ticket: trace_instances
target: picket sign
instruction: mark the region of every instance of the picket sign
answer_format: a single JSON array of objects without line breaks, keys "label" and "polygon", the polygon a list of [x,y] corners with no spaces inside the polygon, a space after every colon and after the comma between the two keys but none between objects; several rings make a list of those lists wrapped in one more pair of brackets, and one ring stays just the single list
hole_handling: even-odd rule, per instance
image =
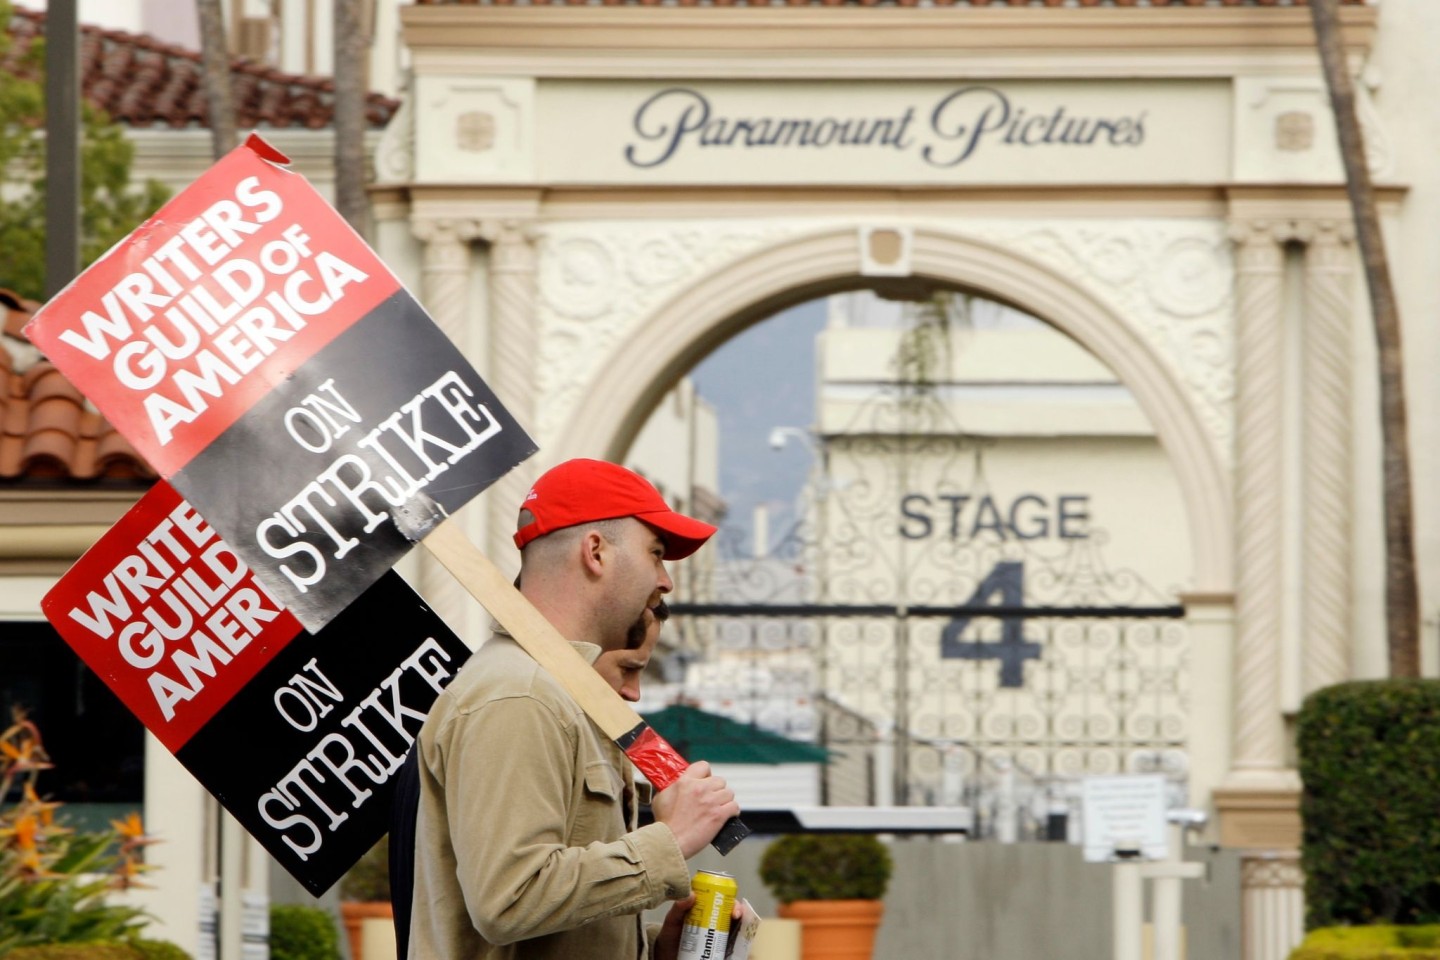
[{"label": "picket sign", "polygon": [[[448,517],[538,449],[487,385],[369,246],[271,146],[254,134],[48,302],[24,333],[173,486],[271,600],[319,640],[331,622],[374,636],[374,624],[349,611],[419,541],[426,546],[565,688],[659,790],[672,783],[687,766],[481,554]],[[98,657],[94,634],[76,639],[75,625],[113,615],[141,646],[128,652],[129,670],[157,655],[196,659],[218,676],[212,688],[278,705],[279,688],[250,689],[260,676],[225,664],[213,637],[177,637],[146,641],[144,619],[164,616],[155,564],[142,537],[118,560],[87,565],[86,580],[69,582],[45,612],[66,640]],[[167,706],[198,729],[210,715],[180,709],[192,698],[218,709],[224,699],[195,691],[205,670],[187,660],[186,697],[153,678],[131,708],[175,750],[178,734],[155,718]],[[307,825],[278,816],[286,802],[298,818],[301,770],[294,789],[264,810],[290,840],[256,836],[270,847],[312,847]],[[292,861],[285,865],[311,888],[334,874],[334,864],[367,848],[346,842],[323,872]],[[393,752],[377,744],[353,763],[393,773]],[[713,842],[724,853],[747,833],[736,819]],[[322,803],[324,832],[339,835],[344,812]],[[366,790],[337,772],[359,808]],[[207,601],[189,602],[178,586],[182,606],[214,613]],[[356,770],[348,759],[322,756],[311,760]],[[256,809],[236,816],[255,833]]]},{"label": "picket sign", "polygon": [[471,653],[394,571],[386,574],[316,634],[309,634],[278,602],[209,524],[165,481],[160,481],[83,555],[43,598],[42,609],[63,639],[160,742],[302,886],[318,897],[388,830],[394,776],[435,699]]},{"label": "picket sign", "polygon": [[312,633],[344,609],[431,530],[538,449],[484,381],[378,256],[305,179],[280,165],[284,158],[254,135],[217,163],[38,311],[24,332],[223,538],[286,607]]}]

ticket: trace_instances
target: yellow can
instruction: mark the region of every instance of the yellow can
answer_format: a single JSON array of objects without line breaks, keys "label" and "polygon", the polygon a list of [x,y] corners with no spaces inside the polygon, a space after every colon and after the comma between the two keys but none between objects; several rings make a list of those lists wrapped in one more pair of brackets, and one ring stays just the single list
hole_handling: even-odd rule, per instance
[{"label": "yellow can", "polygon": [[722,960],[731,924],[731,918],[739,886],[731,875],[713,871],[698,871],[692,882],[692,889],[696,896],[696,902],[687,914],[682,930],[678,960]]}]

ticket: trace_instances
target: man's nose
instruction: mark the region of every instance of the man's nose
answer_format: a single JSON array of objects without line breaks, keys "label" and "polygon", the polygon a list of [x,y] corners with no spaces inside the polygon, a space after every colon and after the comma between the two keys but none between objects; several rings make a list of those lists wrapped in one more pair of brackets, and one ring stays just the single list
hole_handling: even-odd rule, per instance
[{"label": "man's nose", "polygon": [[631,703],[639,702],[640,698],[640,689],[638,681],[628,681],[622,683],[620,693],[623,699]]},{"label": "man's nose", "polygon": [[660,566],[660,577],[658,585],[658,589],[662,594],[671,592],[674,586],[667,569],[663,561]]}]

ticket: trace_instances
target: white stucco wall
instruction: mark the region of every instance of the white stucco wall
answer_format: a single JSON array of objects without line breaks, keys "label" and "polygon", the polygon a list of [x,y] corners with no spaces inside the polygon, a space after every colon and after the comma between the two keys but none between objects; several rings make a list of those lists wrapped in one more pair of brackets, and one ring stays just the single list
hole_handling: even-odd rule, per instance
[{"label": "white stucco wall", "polygon": [[[1387,221],[1386,239],[1403,328],[1421,611],[1425,621],[1420,644],[1427,674],[1435,675],[1440,666],[1440,624],[1436,617],[1440,599],[1440,443],[1436,442],[1436,424],[1440,422],[1440,380],[1433,375],[1433,358],[1440,356],[1440,290],[1433,280],[1440,259],[1440,181],[1433,159],[1440,154],[1440,114],[1433,95],[1440,86],[1440,62],[1431,52],[1440,30],[1440,6],[1423,0],[1383,0],[1376,46],[1363,76],[1368,83],[1391,150],[1394,180],[1407,188],[1398,214]],[[1354,669],[1358,677],[1377,677],[1386,674],[1384,614],[1385,585],[1378,398],[1374,384],[1374,337],[1366,309],[1356,316],[1357,376],[1355,415],[1356,510],[1354,515],[1356,592]],[[1365,286],[1357,281],[1357,298],[1364,304]]]}]

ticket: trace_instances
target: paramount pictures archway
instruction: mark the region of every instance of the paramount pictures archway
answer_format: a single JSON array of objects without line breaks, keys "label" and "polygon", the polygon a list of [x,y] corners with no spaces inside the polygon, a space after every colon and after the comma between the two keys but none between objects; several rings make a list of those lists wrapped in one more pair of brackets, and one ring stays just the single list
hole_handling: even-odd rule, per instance
[{"label": "paramount pictures archway", "polygon": [[[586,387],[586,399],[558,437],[558,456],[600,455],[621,459],[656,401],[686,372],[719,343],[778,308],[828,292],[905,277],[983,293],[1053,323],[1108,365],[1134,394],[1173,461],[1184,494],[1192,542],[1195,592],[1220,593],[1231,591],[1231,497],[1225,469],[1193,403],[1154,350],[1116,311],[1074,280],[990,242],[924,227],[857,225],[802,237],[760,250],[709,275],[671,299],[613,351],[615,364]],[[909,264],[903,275],[893,263],[877,276],[866,243],[896,242],[898,259]],[[624,376],[611,375],[623,360]]]},{"label": "paramount pictures archway", "polygon": [[[791,722],[764,699],[783,687],[818,697],[814,725],[794,728],[844,757],[828,767],[822,792],[827,803],[965,803],[984,810],[982,836],[1012,836],[1017,793],[1028,804],[1072,805],[1079,775],[1113,772],[1164,772],[1182,792],[1190,785],[1192,661],[1207,657],[1188,640],[1178,599],[1131,570],[1083,584],[1068,577],[1107,565],[1101,547],[1086,542],[1084,558],[1028,550],[1012,536],[1009,546],[952,543],[943,550],[897,550],[895,504],[872,492],[897,483],[886,461],[929,462],[910,471],[948,479],[965,470],[963,429],[938,403],[891,398],[869,403],[850,426],[860,445],[821,440],[826,471],[807,487],[805,516],[768,557],[752,564],[717,545],[721,558],[705,597],[677,596],[678,626],[695,647],[723,653],[694,683],[733,686],[751,721],[780,728]],[[1190,580],[1223,589],[1229,577],[1224,546],[1231,521],[1225,497],[1216,495],[1224,475],[1179,385],[1161,360],[1105,303],[1071,279],[986,241],[925,227],[857,225],[798,237],[737,260],[671,297],[634,335],[614,348],[628,376],[599,375],[561,441],[567,454],[624,458],[656,399],[715,344],[780,306],[844,288],[964,289],[1050,319],[1088,347],[1096,344],[1145,395],[1140,404],[1152,416],[1182,489],[1191,535]],[[876,248],[896,254],[884,277],[862,274]],[[1209,723],[1199,725],[1199,759],[1227,734]],[[866,493],[853,497],[833,479],[859,470]],[[805,584],[779,584],[775,571],[787,567],[806,570]],[[1034,683],[1021,681],[1022,662],[1035,658]],[[977,608],[1011,608],[1012,617],[985,617]],[[901,278],[898,261],[913,271]]]}]

